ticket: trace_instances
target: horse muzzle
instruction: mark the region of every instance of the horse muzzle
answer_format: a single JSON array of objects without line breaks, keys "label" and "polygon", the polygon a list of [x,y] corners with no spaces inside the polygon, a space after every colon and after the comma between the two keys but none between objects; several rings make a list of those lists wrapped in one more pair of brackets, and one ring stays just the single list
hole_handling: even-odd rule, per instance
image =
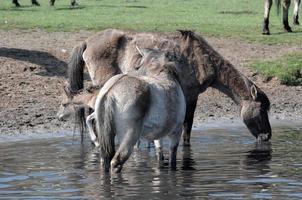
[{"label": "horse muzzle", "polygon": [[59,115],[57,115],[57,119],[60,121],[65,121],[65,116],[61,114]]},{"label": "horse muzzle", "polygon": [[257,137],[257,141],[261,142],[264,141],[269,141],[271,138],[271,133],[260,133]]}]

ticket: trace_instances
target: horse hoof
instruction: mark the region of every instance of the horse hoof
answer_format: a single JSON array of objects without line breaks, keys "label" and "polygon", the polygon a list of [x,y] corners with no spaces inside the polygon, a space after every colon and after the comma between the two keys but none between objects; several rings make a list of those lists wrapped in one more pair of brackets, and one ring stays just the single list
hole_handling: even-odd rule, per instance
[{"label": "horse hoof", "polygon": [[293,32],[292,31],[291,27],[287,26],[289,27],[284,27],[284,31],[289,33]]},{"label": "horse hoof", "polygon": [[112,168],[112,171],[115,173],[120,173],[122,169],[122,165],[117,165],[116,167]]},{"label": "horse hoof", "polygon": [[183,142],[183,146],[190,146],[190,141],[188,141],[184,140]]},{"label": "horse hoof", "polygon": [[269,134],[259,134],[257,138],[258,142],[267,141],[269,140]]},{"label": "horse hoof", "polygon": [[295,17],[294,15],[293,22],[294,25],[299,25],[300,23],[299,22],[299,18],[297,14]]},{"label": "horse hoof", "polygon": [[100,143],[96,141],[92,142],[94,143],[95,147],[99,147],[100,145]]},{"label": "horse hoof", "polygon": [[262,34],[265,35],[270,35],[270,31],[268,30],[263,30]]}]

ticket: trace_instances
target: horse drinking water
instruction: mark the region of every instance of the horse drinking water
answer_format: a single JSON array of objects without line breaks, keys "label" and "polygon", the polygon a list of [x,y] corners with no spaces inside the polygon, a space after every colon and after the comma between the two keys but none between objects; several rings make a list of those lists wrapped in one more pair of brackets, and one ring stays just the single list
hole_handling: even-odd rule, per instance
[{"label": "horse drinking water", "polygon": [[99,85],[113,76],[122,73],[127,73],[134,71],[141,59],[137,52],[136,46],[144,48],[156,48],[165,51],[173,52],[174,60],[178,63],[175,71],[179,78],[186,100],[186,115],[184,123],[183,135],[184,145],[190,145],[190,134],[193,122],[194,113],[199,94],[203,93],[209,86],[217,89],[231,98],[240,106],[240,115],[251,133],[259,140],[269,140],[271,137],[271,129],[268,116],[268,111],[270,106],[270,102],[266,94],[251,81],[237,70],[231,63],[226,60],[217,52],[200,36],[190,31],[181,31],[174,33],[162,34],[164,33],[132,32],[113,29],[107,29],[89,38],[81,44],[74,48],[68,67],[69,87],[74,91],[81,90],[84,85],[83,79],[84,67],[86,67],[94,85]]}]

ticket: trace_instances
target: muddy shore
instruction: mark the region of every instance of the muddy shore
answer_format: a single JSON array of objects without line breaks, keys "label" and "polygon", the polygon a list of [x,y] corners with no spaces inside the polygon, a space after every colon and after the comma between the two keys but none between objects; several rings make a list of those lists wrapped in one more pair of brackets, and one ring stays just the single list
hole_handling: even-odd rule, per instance
[{"label": "muddy shore", "polygon": [[[95,33],[84,31],[70,33],[66,32],[45,32],[40,30],[28,31],[13,30],[9,31],[0,30],[0,135],[4,135],[25,134],[43,131],[50,132],[59,133],[66,130],[71,131],[73,128],[73,120],[65,122],[61,122],[56,119],[56,113],[60,103],[62,88],[66,79],[66,73],[68,57],[73,47],[88,37]],[[255,59],[276,58],[288,53],[302,50],[302,46],[251,44],[243,41],[219,38],[206,38],[211,45],[235,66],[238,70],[256,83],[260,88],[264,90],[271,100],[271,105],[270,118],[273,120],[302,121],[302,86],[292,87],[281,85],[277,79],[267,80],[248,68],[249,63]],[[201,127],[203,123],[219,120],[230,121],[237,119],[239,116],[239,107],[232,100],[221,93],[210,88],[204,93],[200,95],[198,104],[195,115],[194,127]]]}]

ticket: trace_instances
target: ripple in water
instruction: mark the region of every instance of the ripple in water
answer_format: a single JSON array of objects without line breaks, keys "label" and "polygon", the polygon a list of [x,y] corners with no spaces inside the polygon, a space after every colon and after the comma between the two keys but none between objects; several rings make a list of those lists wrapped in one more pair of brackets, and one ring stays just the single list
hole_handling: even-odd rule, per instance
[{"label": "ripple in water", "polygon": [[211,129],[193,132],[191,147],[179,147],[176,171],[170,171],[167,159],[164,165],[159,166],[156,160],[155,150],[145,146],[134,152],[126,164],[121,174],[113,175],[104,174],[100,168],[98,151],[92,147],[88,141],[82,144],[69,138],[49,139],[22,142],[0,143],[0,199],[51,199],[55,198],[66,199],[108,199],[114,198],[163,199],[198,199],[202,198],[225,199],[302,199],[302,127],[288,127],[274,128],[272,143],[257,144],[244,127]]}]

